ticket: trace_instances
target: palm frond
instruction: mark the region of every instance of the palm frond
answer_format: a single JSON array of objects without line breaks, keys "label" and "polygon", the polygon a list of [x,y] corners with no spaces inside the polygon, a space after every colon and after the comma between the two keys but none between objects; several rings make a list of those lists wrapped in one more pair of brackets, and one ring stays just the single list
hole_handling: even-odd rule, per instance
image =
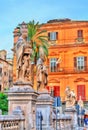
[{"label": "palm frond", "polygon": [[39,22],[34,23],[36,22],[33,20],[34,21],[30,21],[27,26],[28,28],[28,40],[31,41],[32,47],[33,53],[32,51],[31,60],[34,61],[34,59],[38,59],[39,57],[39,48],[42,47],[43,51],[46,57],[47,55],[48,57],[48,49],[49,45],[48,42],[48,38],[45,34],[46,30],[42,30],[40,29],[41,25],[40,27]]}]

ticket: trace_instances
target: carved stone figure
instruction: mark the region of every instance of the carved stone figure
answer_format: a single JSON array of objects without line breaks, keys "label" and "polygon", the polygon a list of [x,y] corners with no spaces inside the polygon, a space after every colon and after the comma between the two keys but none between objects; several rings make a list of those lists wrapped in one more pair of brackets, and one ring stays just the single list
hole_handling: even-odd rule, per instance
[{"label": "carved stone figure", "polygon": [[16,47],[16,52],[17,62],[17,66],[18,80],[25,81],[23,82],[27,81],[30,82],[28,81],[32,82],[31,79],[31,65],[32,67],[30,57],[32,53],[31,45],[30,47],[29,44],[27,44],[24,40],[24,38],[23,40],[21,36],[20,40],[18,40]]},{"label": "carved stone figure", "polygon": [[66,104],[66,108],[70,108],[75,106],[76,96],[74,92],[74,90],[70,90],[70,87],[66,87],[65,93],[66,97],[65,98]]},{"label": "carved stone figure", "polygon": [[37,76],[36,74],[37,80],[37,87],[38,91],[41,87],[41,90],[43,87],[44,89],[47,84],[47,79],[48,73],[47,72],[47,68],[44,64],[44,63],[43,59],[39,58],[37,62]]},{"label": "carved stone figure", "polygon": [[78,102],[78,104],[82,109],[84,105],[83,102],[83,101],[80,95]]}]

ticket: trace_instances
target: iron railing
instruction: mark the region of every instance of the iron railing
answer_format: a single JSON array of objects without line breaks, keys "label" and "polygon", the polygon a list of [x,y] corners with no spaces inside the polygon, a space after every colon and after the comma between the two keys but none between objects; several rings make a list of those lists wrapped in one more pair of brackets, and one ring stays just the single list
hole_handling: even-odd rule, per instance
[{"label": "iron railing", "polygon": [[56,70],[51,72],[49,68],[49,74],[54,74],[52,73],[56,74],[54,73],[59,74],[74,74],[78,73],[76,74],[81,73],[88,73],[88,67],[84,67],[83,69],[74,68],[70,67],[60,67],[62,68],[54,69]]}]

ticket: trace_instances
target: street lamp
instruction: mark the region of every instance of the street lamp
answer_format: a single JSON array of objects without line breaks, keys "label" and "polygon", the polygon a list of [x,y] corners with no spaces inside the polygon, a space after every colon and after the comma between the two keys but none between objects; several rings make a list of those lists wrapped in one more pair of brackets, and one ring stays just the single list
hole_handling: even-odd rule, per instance
[{"label": "street lamp", "polygon": [[56,116],[56,130],[57,130],[57,125],[58,113],[58,111],[60,115],[60,110],[59,109],[61,105],[61,102],[60,97],[55,97],[54,100],[54,105]]},{"label": "street lamp", "polygon": [[58,112],[59,107],[56,107],[56,130],[57,130],[57,121],[58,117],[57,119],[58,115],[59,110]]}]

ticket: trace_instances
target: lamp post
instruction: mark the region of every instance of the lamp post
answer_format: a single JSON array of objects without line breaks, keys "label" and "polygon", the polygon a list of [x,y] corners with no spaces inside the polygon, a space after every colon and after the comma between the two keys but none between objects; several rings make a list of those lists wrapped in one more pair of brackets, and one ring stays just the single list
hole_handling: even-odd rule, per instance
[{"label": "lamp post", "polygon": [[57,116],[58,110],[58,106],[54,108],[56,108],[56,130],[57,130],[57,118],[58,120]]},{"label": "lamp post", "polygon": [[82,122],[82,115],[83,105],[83,101],[80,95],[78,102],[79,108],[79,120],[78,118],[80,127],[82,125],[81,120]]},{"label": "lamp post", "polygon": [[55,100],[55,107],[54,105],[56,116],[56,130],[58,129],[57,126],[58,113],[59,112],[60,102],[58,105],[58,97],[56,97]]},{"label": "lamp post", "polygon": [[52,97],[54,97],[54,94],[53,87],[51,87],[51,92],[50,92]]},{"label": "lamp post", "polygon": [[58,125],[57,123],[58,117],[58,112],[60,115],[59,106],[57,106],[56,108],[55,106],[56,118],[56,130],[58,130],[58,126],[57,128]]}]

